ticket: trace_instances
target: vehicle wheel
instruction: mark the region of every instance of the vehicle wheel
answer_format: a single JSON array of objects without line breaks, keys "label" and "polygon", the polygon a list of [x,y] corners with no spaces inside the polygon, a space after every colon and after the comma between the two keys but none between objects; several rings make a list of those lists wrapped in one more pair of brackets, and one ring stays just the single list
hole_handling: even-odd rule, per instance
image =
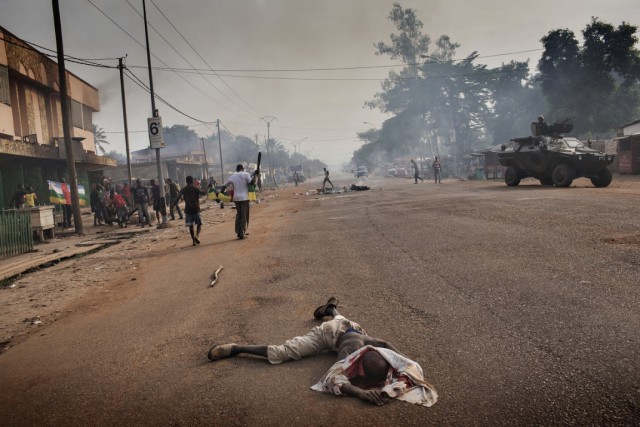
[{"label": "vehicle wheel", "polygon": [[607,187],[611,183],[612,179],[612,173],[609,167],[605,167],[599,171],[597,177],[591,179],[592,184],[596,187]]},{"label": "vehicle wheel", "polygon": [[521,179],[520,172],[516,167],[510,166],[505,170],[504,177],[505,183],[509,186],[515,186],[519,185]]},{"label": "vehicle wheel", "polygon": [[552,178],[542,178],[544,179],[540,179],[540,181],[541,185],[546,186],[550,186],[554,185],[554,182]]},{"label": "vehicle wheel", "polygon": [[553,169],[552,178],[554,185],[558,187],[566,187],[570,186],[574,178],[574,172],[572,168],[568,165],[564,164],[559,164]]}]

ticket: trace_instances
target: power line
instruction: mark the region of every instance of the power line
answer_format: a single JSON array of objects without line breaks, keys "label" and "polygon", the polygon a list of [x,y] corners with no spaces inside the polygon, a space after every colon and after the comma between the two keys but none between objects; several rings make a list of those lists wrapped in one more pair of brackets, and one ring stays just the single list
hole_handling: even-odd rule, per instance
[{"label": "power line", "polygon": [[[354,70],[369,69],[392,68],[411,66],[419,66],[424,64],[425,62],[419,62],[417,63],[408,63],[385,65],[361,66],[329,67],[308,68],[272,69],[220,69],[214,70],[210,68],[208,69],[200,69],[194,68],[190,69],[182,68],[172,68],[168,70],[183,71],[189,71],[193,72],[198,71],[229,72],[253,72],[257,73],[268,72],[306,72],[329,71],[339,71]],[[535,49],[525,50],[488,55],[483,55],[475,57],[474,59],[488,58],[504,56],[540,51],[544,50],[541,48]],[[459,62],[467,60],[467,58],[463,58],[459,59],[454,59],[450,62]],[[436,61],[427,61],[426,63],[439,63]],[[156,69],[161,70],[161,68],[157,68]]]},{"label": "power line", "polygon": [[[16,42],[5,38],[0,38],[0,40],[12,45],[19,47],[23,49],[32,51],[40,55],[42,55],[52,59],[57,59],[57,55],[55,50],[49,49],[27,41],[22,39],[22,42],[28,44],[25,46],[22,44]],[[65,54],[65,59],[70,62],[96,67],[103,68],[117,68],[117,66],[110,66],[102,64],[93,63],[86,59],[78,58]],[[55,53],[48,53],[37,50],[32,46],[35,46],[43,50],[49,51]]]},{"label": "power line", "polygon": [[[95,8],[110,21],[115,25],[134,41],[146,51],[146,46],[141,43],[108,15],[97,6],[90,0],[86,0]],[[205,96],[217,104],[225,110],[241,116],[243,115],[233,111],[215,99],[206,94],[199,89],[177,72],[173,72],[183,80],[189,85],[198,91],[201,95]],[[163,61],[156,55],[152,51],[151,53],[152,56],[166,67],[170,69],[169,65]]]},{"label": "power line", "polygon": [[[164,99],[156,93],[154,93],[154,97],[158,99],[170,108],[182,115],[195,121],[199,122],[203,124],[213,124],[213,122],[207,122],[196,118],[182,111]],[[128,72],[125,75],[131,79],[135,83],[144,90],[149,93],[151,92],[149,87],[143,82],[132,72],[126,68],[124,69]]]},{"label": "power line", "polygon": [[[164,42],[168,45],[189,65],[195,69],[195,66],[178,51],[151,23],[148,24]],[[202,72],[197,72],[204,80],[226,98],[237,106],[242,109],[244,108],[223,92],[216,86],[212,82],[208,80]],[[131,4],[129,0],[125,0],[128,5],[142,18],[143,18],[142,14]],[[155,4],[153,5],[157,8]]]},{"label": "power line", "polygon": [[160,13],[174,29],[187,44],[205,64],[209,69],[214,72],[221,81],[241,100],[255,112],[259,115],[262,114],[257,110],[235,91],[222,77],[218,75],[215,71],[209,64],[192,45],[183,35],[170,20],[155,3],[154,0],[151,0],[152,3]]}]

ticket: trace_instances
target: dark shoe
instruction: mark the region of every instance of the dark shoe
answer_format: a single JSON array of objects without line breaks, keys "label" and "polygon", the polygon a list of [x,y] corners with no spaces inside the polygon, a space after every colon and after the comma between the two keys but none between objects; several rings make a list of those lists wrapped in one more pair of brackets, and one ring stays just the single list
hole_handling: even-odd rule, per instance
[{"label": "dark shoe", "polygon": [[314,317],[319,320],[325,317],[326,316],[330,315],[330,308],[332,307],[336,308],[338,304],[338,302],[337,298],[333,297],[331,297],[327,302],[326,304],[317,308],[314,312]]},{"label": "dark shoe", "polygon": [[243,234],[239,234],[238,237],[238,239],[245,239],[245,236]]},{"label": "dark shoe", "polygon": [[233,343],[229,343],[231,344],[216,345],[211,348],[208,353],[208,359],[211,361],[215,361],[231,357],[233,348],[237,344]]},{"label": "dark shoe", "polygon": [[197,236],[193,238],[194,244],[200,244],[200,241],[198,237]]}]

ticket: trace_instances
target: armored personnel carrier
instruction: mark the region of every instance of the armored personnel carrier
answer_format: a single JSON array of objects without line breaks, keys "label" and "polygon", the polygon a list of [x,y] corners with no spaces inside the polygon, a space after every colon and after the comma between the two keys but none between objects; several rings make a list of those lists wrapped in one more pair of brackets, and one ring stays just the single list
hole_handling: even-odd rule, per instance
[{"label": "armored personnel carrier", "polygon": [[614,156],[590,148],[577,139],[562,135],[571,131],[573,126],[567,123],[555,123],[543,131],[538,122],[531,124],[532,136],[515,138],[508,143],[501,146],[502,151],[497,154],[501,165],[506,167],[504,174],[505,183],[509,186],[518,186],[522,178],[531,177],[538,179],[542,185],[554,185],[558,187],[569,187],[575,178],[588,177],[595,187],[606,187],[612,182],[612,175],[609,165],[614,161]]}]

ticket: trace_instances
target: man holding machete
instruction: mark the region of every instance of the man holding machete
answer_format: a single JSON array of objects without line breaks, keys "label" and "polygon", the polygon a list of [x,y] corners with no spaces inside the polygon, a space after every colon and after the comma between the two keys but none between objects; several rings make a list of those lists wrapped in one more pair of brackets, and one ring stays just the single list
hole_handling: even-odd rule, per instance
[{"label": "man holding machete", "polygon": [[250,201],[249,203],[248,188],[248,184],[255,184],[257,177],[260,172],[260,165],[261,153],[259,153],[256,171],[252,175],[244,171],[244,165],[238,164],[236,168],[236,173],[230,176],[224,183],[220,191],[224,193],[227,186],[232,185],[234,190],[233,195],[233,201],[236,206],[236,214],[235,229],[238,239],[244,239],[247,234],[247,230],[249,223]]}]

